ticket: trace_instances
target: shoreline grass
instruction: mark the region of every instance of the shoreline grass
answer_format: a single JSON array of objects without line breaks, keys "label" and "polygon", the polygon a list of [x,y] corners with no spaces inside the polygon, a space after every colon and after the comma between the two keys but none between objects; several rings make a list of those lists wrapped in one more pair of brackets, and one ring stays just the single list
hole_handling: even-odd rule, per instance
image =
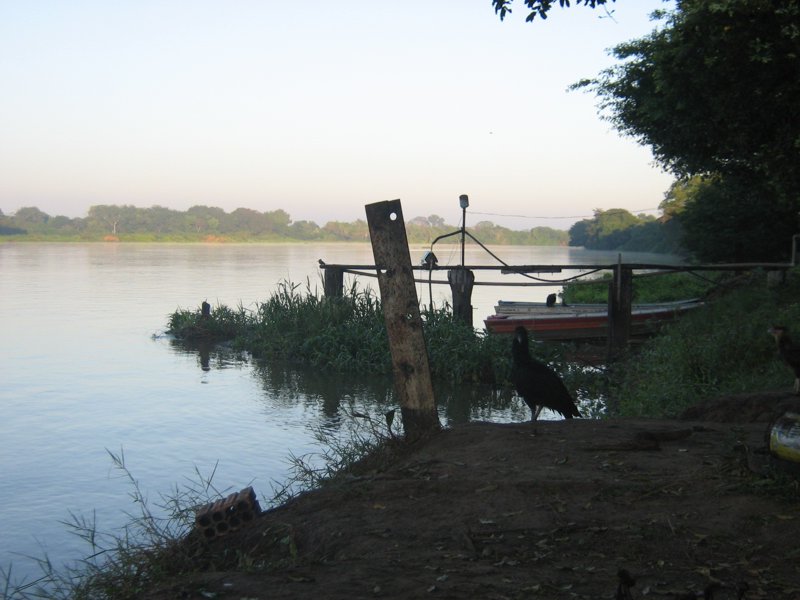
[{"label": "shoreline grass", "polygon": [[[704,297],[719,287],[727,284],[732,279],[723,272],[710,272],[702,274],[687,272],[655,272],[634,277],[633,294],[633,303],[670,302]],[[608,300],[608,287],[612,280],[611,274],[607,273],[600,277],[569,283],[564,286],[562,297],[567,304],[596,303],[605,304]]]},{"label": "shoreline grass", "polygon": [[[208,561],[220,569],[227,565],[237,568],[247,564],[251,569],[281,568],[284,564],[255,565],[247,555],[208,556],[201,536],[194,531],[194,519],[197,509],[228,494],[229,489],[217,489],[213,483],[216,467],[206,476],[196,468],[194,478],[181,486],[176,485],[168,494],[160,494],[157,502],[151,503],[126,463],[123,450],[113,452],[107,449],[113,468],[130,488],[129,497],[137,512],[125,512],[128,522],[119,533],[99,531],[94,517],[70,513],[69,520],[61,522],[70,532],[85,542],[88,548],[87,555],[74,565],[55,566],[47,556],[35,559],[43,575],[32,581],[14,581],[13,565],[0,566],[0,597],[4,600],[139,600],[157,582],[198,568],[198,560]],[[403,439],[395,434],[392,424],[393,410],[379,418],[356,411],[351,408],[347,413],[349,424],[347,437],[341,438],[320,427],[315,433],[320,451],[300,456],[289,454],[287,458],[290,470],[285,482],[273,482],[272,497],[264,504],[269,508],[280,506],[302,493],[335,484],[348,474],[381,469],[407,448]]]},{"label": "shoreline grass", "polygon": [[717,289],[714,299],[683,317],[643,344],[641,348],[611,371],[610,394],[613,399],[612,413],[621,416],[675,417],[685,409],[716,396],[788,388],[793,379],[792,371],[779,358],[774,341],[766,329],[775,324],[793,325],[796,336],[800,334],[800,269],[796,268],[788,272],[786,282],[779,286],[768,287],[765,273],[756,272],[746,277],[738,277],[733,287]]},{"label": "shoreline grass", "polygon": [[195,480],[173,488],[169,493],[161,493],[157,502],[150,501],[126,463],[124,451],[114,452],[106,449],[114,468],[130,488],[129,497],[136,512],[124,512],[127,522],[118,533],[98,530],[94,513],[89,516],[70,512],[67,520],[61,522],[69,532],[85,542],[88,549],[86,556],[68,565],[56,566],[46,554],[42,558],[31,557],[38,565],[42,575],[33,581],[14,581],[13,565],[0,566],[0,596],[6,600],[133,600],[141,597],[151,583],[163,575],[193,566],[192,546],[184,543],[187,534],[192,528],[196,509],[212,500],[223,498],[228,490],[218,490],[213,483],[216,467],[206,476],[195,467]]}]

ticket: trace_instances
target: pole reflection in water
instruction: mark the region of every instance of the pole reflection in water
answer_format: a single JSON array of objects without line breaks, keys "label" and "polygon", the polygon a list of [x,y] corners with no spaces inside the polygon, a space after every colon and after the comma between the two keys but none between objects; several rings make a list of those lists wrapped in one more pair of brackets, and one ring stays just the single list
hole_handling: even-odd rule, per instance
[{"label": "pole reflection in water", "polygon": [[[278,361],[254,360],[247,353],[234,351],[226,344],[215,344],[205,341],[186,341],[171,339],[170,346],[178,353],[194,355],[201,370],[207,372],[213,369],[223,369],[235,364],[250,363],[253,375],[264,392],[262,401],[265,414],[269,415],[272,411],[302,406],[306,409],[318,409],[322,418],[319,425],[326,429],[335,429],[355,411],[380,420],[388,411],[399,408],[396,403],[391,375],[339,372]],[[501,422],[527,420],[526,407],[516,398],[510,388],[499,388],[489,384],[465,383],[456,384],[437,380],[434,385],[439,417],[446,426],[478,420],[482,421]]]}]

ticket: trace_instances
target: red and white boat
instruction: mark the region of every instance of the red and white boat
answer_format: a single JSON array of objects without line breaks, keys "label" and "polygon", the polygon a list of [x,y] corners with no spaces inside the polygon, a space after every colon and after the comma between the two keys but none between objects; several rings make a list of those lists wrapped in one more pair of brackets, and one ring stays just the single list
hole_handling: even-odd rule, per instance
[{"label": "red and white boat", "polygon": [[[606,338],[608,334],[608,306],[604,304],[594,304],[560,305],[548,306],[544,303],[530,302],[499,301],[494,314],[483,320],[488,333],[513,333],[516,327],[521,325],[525,327],[533,338],[541,340],[581,340]],[[665,323],[674,321],[688,311],[702,305],[702,301],[694,299],[681,301],[633,305],[631,313],[631,336],[644,336],[653,334]]]}]

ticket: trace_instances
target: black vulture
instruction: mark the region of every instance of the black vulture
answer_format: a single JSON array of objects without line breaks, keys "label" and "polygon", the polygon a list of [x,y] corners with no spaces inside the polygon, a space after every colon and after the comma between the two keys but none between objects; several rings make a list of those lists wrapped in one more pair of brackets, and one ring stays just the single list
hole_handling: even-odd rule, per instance
[{"label": "black vulture", "polygon": [[788,333],[787,327],[783,326],[773,326],[768,331],[775,339],[781,357],[793,370],[795,375],[794,390],[795,394],[800,394],[800,348],[794,344]]},{"label": "black vulture", "polygon": [[528,342],[528,334],[524,327],[520,326],[516,328],[512,346],[512,366],[511,379],[518,393],[530,408],[532,413],[532,420],[536,420],[543,406],[560,413],[566,419],[580,416],[574,400],[557,374],[548,367],[530,356]]}]

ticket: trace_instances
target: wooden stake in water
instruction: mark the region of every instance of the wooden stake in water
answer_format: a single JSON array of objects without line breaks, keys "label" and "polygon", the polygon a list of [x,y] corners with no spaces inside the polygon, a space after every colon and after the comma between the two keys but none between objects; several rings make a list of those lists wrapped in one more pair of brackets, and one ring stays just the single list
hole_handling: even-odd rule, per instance
[{"label": "wooden stake in water", "polygon": [[437,415],[426,348],[400,199],[369,204],[365,206],[371,241],[392,358],[395,389],[398,395],[405,433],[409,438],[415,438],[439,429],[440,425]]}]

